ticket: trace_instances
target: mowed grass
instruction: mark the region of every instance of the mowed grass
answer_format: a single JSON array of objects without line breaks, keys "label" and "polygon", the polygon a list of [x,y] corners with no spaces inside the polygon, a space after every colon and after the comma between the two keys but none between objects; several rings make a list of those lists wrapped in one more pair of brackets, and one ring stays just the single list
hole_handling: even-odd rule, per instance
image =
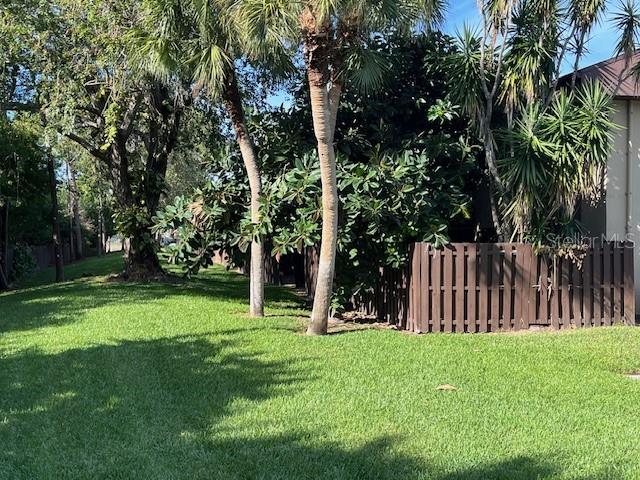
[{"label": "mowed grass", "polygon": [[[68,283],[43,286],[48,272],[30,282],[31,287],[0,295],[0,479],[440,479],[640,479],[640,382],[628,379],[624,373],[640,370],[640,330],[632,328],[595,329],[558,334],[438,335],[412,336],[388,330],[365,330],[312,339],[301,335],[304,311],[298,298],[286,289],[268,288],[268,316],[260,321],[246,317],[248,284],[243,277],[216,267],[191,282],[168,284],[124,284],[86,275],[93,272],[103,275],[120,269],[121,259],[116,255],[81,262],[67,270]],[[452,384],[458,391],[437,391],[441,384]]]}]

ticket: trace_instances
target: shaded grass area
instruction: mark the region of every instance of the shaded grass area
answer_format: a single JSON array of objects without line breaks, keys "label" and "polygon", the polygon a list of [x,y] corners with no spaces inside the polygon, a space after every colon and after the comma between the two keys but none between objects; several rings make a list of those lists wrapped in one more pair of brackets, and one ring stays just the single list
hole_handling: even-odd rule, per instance
[{"label": "shaded grass area", "polygon": [[[301,301],[289,290],[268,288],[267,319],[256,320],[246,317],[248,285],[244,278],[216,267],[190,282],[171,284],[126,284],[84,275],[94,272],[102,276],[121,269],[121,259],[114,255],[81,263],[67,269],[68,283],[44,286],[48,271],[29,281],[32,287],[0,295],[0,478],[155,478],[276,479],[633,479],[640,478],[640,383],[627,379],[623,373],[640,370],[640,330],[632,328],[595,329],[561,334],[410,336],[391,331],[364,330],[322,338],[303,337]],[[453,384],[458,391],[436,391],[440,384]]]}]

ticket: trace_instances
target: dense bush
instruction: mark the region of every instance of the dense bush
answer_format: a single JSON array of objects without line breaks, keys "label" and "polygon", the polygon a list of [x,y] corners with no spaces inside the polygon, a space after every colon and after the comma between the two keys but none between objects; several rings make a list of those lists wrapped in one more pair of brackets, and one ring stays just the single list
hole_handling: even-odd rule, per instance
[{"label": "dense bush", "polygon": [[[438,33],[406,41],[390,36],[388,43],[373,45],[393,59],[395,66],[380,96],[349,90],[345,91],[336,134],[338,186],[340,201],[337,269],[334,306],[342,305],[357,289],[366,288],[372,276],[368,274],[383,265],[399,266],[405,259],[408,242],[421,240],[440,245],[449,241],[449,227],[470,217],[470,183],[478,176],[475,159],[477,149],[468,131],[468,122],[458,114],[459,108],[445,100],[445,74],[438,68],[446,63],[441,58],[450,55],[453,47],[450,39]],[[190,196],[182,196],[156,216],[156,232],[173,232],[176,241],[165,248],[162,254],[171,262],[182,264],[187,275],[209,265],[214,251],[225,250],[237,265],[245,264],[248,244],[257,236],[270,245],[272,255],[285,254],[318,244],[321,230],[321,185],[305,82],[301,81],[289,108],[257,110],[251,114],[251,128],[262,162],[264,192],[262,198],[262,223],[253,225],[247,216],[248,190],[245,173],[236,151],[228,148],[223,137],[209,165],[209,182]]]},{"label": "dense bush", "polygon": [[23,244],[19,244],[14,247],[12,263],[9,276],[9,280],[13,282],[17,281],[33,272],[37,269],[37,262],[32,250],[28,245]]},{"label": "dense bush", "polygon": [[[469,218],[470,198],[464,193],[465,179],[474,166],[474,159],[464,141],[450,141],[439,146],[447,159],[430,157],[424,151],[408,150],[398,153],[389,152],[370,158],[368,162],[353,162],[347,155],[339,154],[337,176],[340,201],[340,226],[338,242],[337,281],[335,292],[335,306],[343,305],[353,293],[368,286],[372,277],[369,273],[383,265],[399,266],[406,260],[407,246],[410,241],[426,241],[440,246],[448,241],[448,226],[459,219]],[[249,220],[245,210],[249,194],[240,164],[234,153],[228,151],[216,170],[212,170],[212,181],[189,197],[179,197],[156,216],[156,232],[172,232],[176,241],[163,248],[162,255],[170,262],[183,265],[185,273],[190,274],[210,265],[215,251],[225,250],[237,266],[245,263],[248,244],[255,236],[267,241],[273,246],[270,254],[277,255],[300,251],[319,242],[321,227],[321,192],[319,166],[315,152],[311,151],[281,169],[279,173],[264,174],[263,182],[265,188],[262,200],[262,222],[255,227]]]},{"label": "dense bush", "polygon": [[[396,155],[385,155],[378,161],[366,163],[353,163],[345,156],[339,156],[337,175],[340,205],[336,288],[334,289],[336,309],[348,301],[352,294],[371,285],[371,272],[384,265],[399,267],[407,260],[408,244],[413,241],[424,241],[440,246],[448,242],[448,226],[452,221],[469,216],[469,197],[463,193],[464,174],[471,166],[460,152],[461,161],[457,169],[446,169],[425,154],[407,151]],[[321,230],[320,174],[317,160],[314,154],[296,162],[295,166],[271,183],[265,198],[266,213],[270,215],[273,231],[274,253],[289,253],[319,243]]]}]

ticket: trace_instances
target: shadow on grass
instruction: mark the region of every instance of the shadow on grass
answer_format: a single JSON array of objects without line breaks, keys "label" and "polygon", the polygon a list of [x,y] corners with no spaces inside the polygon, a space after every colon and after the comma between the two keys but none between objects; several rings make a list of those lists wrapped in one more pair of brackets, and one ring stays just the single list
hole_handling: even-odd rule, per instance
[{"label": "shadow on grass", "polygon": [[[184,297],[194,298],[201,297],[216,301],[237,303],[241,308],[246,305],[248,312],[248,280],[242,275],[216,267],[190,280],[179,279],[175,282],[159,283],[140,283],[116,281],[107,281],[103,278],[80,278],[60,284],[41,285],[9,292],[0,296],[0,332],[22,331],[51,326],[61,326],[80,320],[82,311],[112,304],[124,305],[133,304],[138,305],[162,299]],[[294,292],[284,288],[271,286],[266,288],[267,307],[285,311],[301,310],[304,301]],[[97,261],[101,274],[109,274],[108,265],[113,270],[119,263],[112,258],[92,259],[76,266],[78,271],[89,270]]]},{"label": "shadow on grass", "polygon": [[[314,415],[314,408],[331,408],[331,405],[306,405],[299,396],[289,402],[289,397],[313,381],[318,359],[298,358],[280,361],[267,360],[241,339],[246,328],[202,336],[184,336],[142,341],[122,341],[109,345],[92,345],[51,355],[33,348],[0,358],[0,479],[41,478],[172,478],[253,479],[432,479],[436,480],[549,479],[562,475],[562,461],[534,456],[509,458],[494,463],[473,465],[452,473],[428,463],[427,458],[438,458],[438,451],[429,451],[420,457],[402,452],[402,446],[413,439],[384,436],[353,448],[329,439],[332,433],[319,426],[311,430],[295,426],[294,417]],[[106,283],[87,280],[8,293],[0,298],[0,331],[26,329],[72,322],[79,317],[78,311],[112,303],[138,303],[173,296],[201,295],[224,301],[246,300],[247,280],[242,277],[216,269],[185,285]],[[272,303],[296,301],[294,293],[274,287],[269,294]],[[582,480],[617,477],[604,475],[571,478]]]},{"label": "shadow on grass", "polygon": [[[337,443],[325,442],[318,446],[307,438],[291,435],[260,439],[250,438],[237,438],[230,441],[214,442],[208,446],[220,452],[227,452],[218,467],[219,478],[320,479],[365,479],[388,480],[402,479],[459,480],[539,480],[554,478],[561,471],[549,462],[528,457],[518,457],[487,465],[476,466],[453,473],[443,473],[439,469],[429,465],[422,459],[406,454],[398,453],[394,446],[398,439],[390,436],[385,436],[368,442],[359,448],[347,449]],[[319,432],[314,436],[321,437]],[[585,478],[579,480],[592,480]]]},{"label": "shadow on grass", "polygon": [[125,305],[134,303],[139,304],[163,298],[172,293],[170,287],[163,285],[138,286],[134,289],[124,285],[103,283],[87,279],[72,282],[9,292],[0,299],[0,332],[21,331],[53,326],[61,326],[81,320],[83,311],[96,308],[115,303]]},{"label": "shadow on grass", "polygon": [[[243,419],[243,424],[234,423],[234,416],[250,411],[271,398],[284,399],[313,380],[315,359],[299,359],[294,362],[268,361],[248,350],[231,334],[214,336],[187,336],[145,341],[128,341],[53,354],[31,349],[1,360],[0,383],[0,478],[121,478],[310,479],[402,479],[432,478],[439,480],[485,479],[550,479],[558,472],[552,465],[529,458],[518,458],[453,473],[444,473],[424,463],[423,459],[400,453],[394,447],[399,439],[392,437],[377,438],[353,450],[327,440],[325,431],[303,431],[287,425],[287,418],[272,417],[268,411]],[[291,408],[290,416],[314,414],[303,403]],[[270,429],[288,432],[280,435],[269,434]]]},{"label": "shadow on grass", "polygon": [[233,402],[256,402],[270,397],[287,395],[292,387],[309,380],[310,360],[283,363],[263,360],[259,354],[243,350],[241,345],[226,335],[211,337],[183,337],[146,341],[127,341],[112,345],[102,345],[50,355],[36,350],[28,350],[0,360],[0,437],[0,478],[91,478],[106,476],[128,478],[160,478],[170,471],[172,478],[188,478],[180,473],[200,467],[199,460],[204,453],[209,468],[215,467],[215,451],[203,449],[202,440],[220,419],[230,414]]}]

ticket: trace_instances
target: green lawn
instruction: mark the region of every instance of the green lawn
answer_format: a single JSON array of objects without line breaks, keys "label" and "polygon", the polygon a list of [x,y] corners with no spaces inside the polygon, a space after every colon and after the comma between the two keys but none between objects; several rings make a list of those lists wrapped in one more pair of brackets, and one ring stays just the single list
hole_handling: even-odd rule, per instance
[{"label": "green lawn", "polygon": [[[172,285],[113,283],[86,274],[117,272],[121,260],[115,255],[78,264],[67,270],[68,283],[44,286],[48,271],[28,283],[31,287],[0,295],[0,479],[147,479],[415,479],[640,479],[640,383],[626,378],[623,373],[640,370],[640,328],[595,329],[561,334],[481,335],[408,335],[388,330],[366,330],[315,338],[303,337],[299,300],[287,290],[269,288],[268,317],[260,321],[246,318],[248,283],[240,276],[217,268],[188,283]],[[459,391],[438,391],[440,384],[453,384]]]}]

